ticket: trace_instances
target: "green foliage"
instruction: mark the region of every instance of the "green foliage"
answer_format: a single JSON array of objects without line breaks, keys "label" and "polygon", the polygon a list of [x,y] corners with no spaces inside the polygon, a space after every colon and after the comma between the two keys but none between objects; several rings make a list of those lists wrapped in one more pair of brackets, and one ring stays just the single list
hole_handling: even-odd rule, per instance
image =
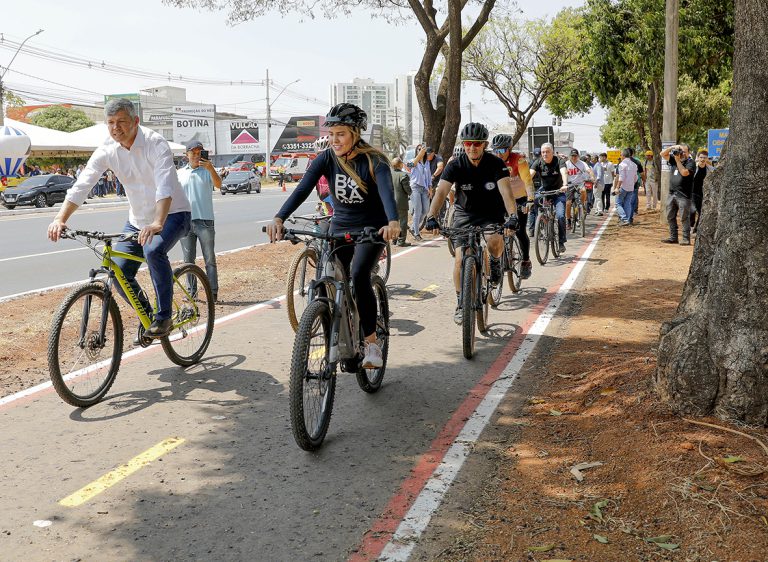
[{"label": "green foliage", "polygon": [[636,94],[630,93],[619,93],[608,110],[606,124],[601,127],[601,137],[604,143],[611,147],[648,146],[648,141],[644,139],[645,125],[647,118],[645,100]]},{"label": "green foliage", "polygon": [[408,141],[404,129],[401,127],[394,128],[384,127],[382,132],[383,142],[383,147],[385,152],[393,157],[401,155],[405,150],[408,144]]},{"label": "green foliage", "polygon": [[94,125],[94,122],[81,110],[74,109],[63,106],[52,106],[44,109],[32,117],[31,121],[34,125],[67,132],[72,132]]},{"label": "green foliage", "polygon": [[3,96],[3,101],[4,107],[22,107],[25,103],[23,99],[10,90],[4,89],[2,90]]}]

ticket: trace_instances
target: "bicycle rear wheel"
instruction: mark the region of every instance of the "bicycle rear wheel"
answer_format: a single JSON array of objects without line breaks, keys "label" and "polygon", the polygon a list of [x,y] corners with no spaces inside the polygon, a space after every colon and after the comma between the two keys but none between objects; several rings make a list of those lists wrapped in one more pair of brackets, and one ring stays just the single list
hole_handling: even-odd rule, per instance
[{"label": "bicycle rear wheel", "polygon": [[290,369],[289,398],[291,426],[294,438],[300,448],[307,451],[313,451],[320,447],[327,433],[333,408],[336,381],[335,366],[329,363],[332,318],[330,308],[326,302],[316,300],[310,303],[302,316],[295,338]]},{"label": "bicycle rear wheel", "polygon": [[[444,223],[444,227],[449,228],[453,224],[453,220],[455,212],[455,205],[450,205],[446,213]],[[452,257],[455,257],[455,249],[452,238],[448,237],[447,240],[448,250]]]},{"label": "bicycle rear wheel", "polygon": [[506,237],[505,251],[507,262],[507,278],[509,287],[511,291],[516,293],[520,291],[522,279],[521,275],[522,269],[522,253],[517,236]]},{"label": "bicycle rear wheel", "polygon": [[462,299],[462,344],[464,357],[468,359],[472,358],[474,354],[475,340],[475,322],[477,315],[475,314],[476,288],[476,267],[474,259],[465,259],[463,265],[462,290],[461,301]]},{"label": "bicycle rear wheel", "polygon": [[490,299],[491,286],[490,279],[490,253],[486,248],[483,252],[483,266],[480,272],[480,283],[479,285],[481,306],[477,313],[477,325],[480,332],[483,333],[488,329],[488,318]]},{"label": "bicycle rear wheel", "polygon": [[173,328],[169,336],[161,339],[163,350],[172,362],[181,366],[188,366],[199,362],[210,344],[214,327],[215,311],[211,287],[207,277],[201,268],[193,264],[185,264],[174,270],[174,287],[172,309]]},{"label": "bicycle rear wheel", "polygon": [[118,306],[111,295],[106,298],[104,284],[93,282],[74,289],[63,301],[54,317],[48,343],[48,363],[51,380],[56,392],[66,403],[78,407],[87,407],[97,403],[105,396],[115,380],[121,361],[123,346],[123,326]]},{"label": "bicycle rear wheel", "polygon": [[579,205],[579,217],[581,232],[581,236],[584,237],[586,236],[586,209],[583,205]]},{"label": "bicycle rear wheel", "polygon": [[556,217],[553,217],[550,221],[550,245],[553,257],[557,259],[560,255],[559,246],[559,223]]},{"label": "bicycle rear wheel", "polygon": [[377,264],[373,267],[373,273],[378,276],[386,283],[388,279],[391,267],[391,246],[390,242],[387,242]]},{"label": "bicycle rear wheel", "polygon": [[548,257],[550,244],[549,237],[550,233],[549,228],[549,219],[544,216],[543,211],[541,211],[536,218],[534,229],[534,244],[535,252],[538,262],[542,265],[546,264]]},{"label": "bicycle rear wheel", "polygon": [[311,247],[307,247],[296,254],[290,266],[286,290],[286,307],[291,328],[296,332],[301,317],[308,304],[308,295],[310,282],[315,279],[318,260],[317,251]]},{"label": "bicycle rear wheel", "polygon": [[389,340],[389,317],[388,300],[386,286],[383,280],[377,276],[372,277],[372,283],[376,300],[377,317],[376,320],[376,339],[382,353],[382,358],[383,362],[381,367],[376,369],[366,369],[360,368],[356,375],[358,384],[362,390],[368,393],[374,393],[380,389],[384,375],[387,361]]}]

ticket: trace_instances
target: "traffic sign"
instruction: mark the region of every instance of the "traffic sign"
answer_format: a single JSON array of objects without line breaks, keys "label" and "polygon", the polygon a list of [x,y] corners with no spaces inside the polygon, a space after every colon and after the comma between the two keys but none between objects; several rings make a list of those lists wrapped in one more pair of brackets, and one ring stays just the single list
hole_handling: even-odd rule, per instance
[{"label": "traffic sign", "polygon": [[719,159],[721,155],[721,152],[729,133],[729,129],[708,129],[708,154],[711,159]]}]

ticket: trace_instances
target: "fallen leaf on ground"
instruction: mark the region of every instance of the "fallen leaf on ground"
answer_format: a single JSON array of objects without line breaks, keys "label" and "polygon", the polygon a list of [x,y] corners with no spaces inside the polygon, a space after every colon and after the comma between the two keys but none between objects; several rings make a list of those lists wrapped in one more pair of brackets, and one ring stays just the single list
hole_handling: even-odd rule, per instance
[{"label": "fallen leaf on ground", "polygon": [[557,410],[552,409],[548,412],[552,416],[561,416],[562,414],[563,413]]},{"label": "fallen leaf on ground", "polygon": [[575,562],[571,559],[546,559],[548,560],[544,560],[541,562]]},{"label": "fallen leaf on ground", "polygon": [[604,536],[596,534],[595,535],[594,533],[593,538],[602,544],[608,544],[609,542],[608,538]]},{"label": "fallen leaf on ground", "polygon": [[745,459],[739,456],[728,456],[723,458],[723,462],[728,463],[744,462]]},{"label": "fallen leaf on ground", "polygon": [[617,389],[616,389],[612,387],[608,387],[600,391],[600,396],[605,396],[613,394],[617,392]]},{"label": "fallen leaf on ground", "polygon": [[579,463],[575,465],[570,468],[570,472],[576,479],[579,482],[583,481],[585,475],[580,471],[604,465],[599,461],[595,462],[587,463],[588,462]]},{"label": "fallen leaf on ground", "polygon": [[539,546],[530,546],[526,549],[532,552],[546,552],[554,549],[556,544],[552,543],[554,544],[550,544]]},{"label": "fallen leaf on ground", "polygon": [[601,523],[604,521],[603,516],[601,509],[606,507],[608,504],[608,499],[604,499],[595,503],[591,511],[587,516],[588,517]]},{"label": "fallen leaf on ground", "polygon": [[556,374],[557,377],[565,379],[569,379],[574,378],[572,375]]},{"label": "fallen leaf on ground", "polygon": [[545,402],[545,400],[536,398],[533,398],[529,400],[529,403],[534,404],[541,404]]},{"label": "fallen leaf on ground", "polygon": [[670,551],[675,550],[679,548],[679,544],[676,544],[668,542],[673,537],[670,535],[664,535],[656,537],[648,538],[643,539],[647,542],[655,544],[658,547]]}]

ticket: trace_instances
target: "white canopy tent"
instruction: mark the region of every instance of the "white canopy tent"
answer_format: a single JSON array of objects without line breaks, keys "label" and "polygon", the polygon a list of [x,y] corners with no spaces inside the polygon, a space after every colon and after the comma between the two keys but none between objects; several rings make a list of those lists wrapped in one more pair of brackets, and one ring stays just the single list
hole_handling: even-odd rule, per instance
[{"label": "white canopy tent", "polygon": [[5,118],[5,125],[12,127],[21,131],[29,137],[31,142],[31,156],[88,156],[94,151],[96,147],[89,144],[85,144],[74,142],[69,133],[37,126],[7,118]]},{"label": "white canopy tent", "polygon": [[[101,123],[68,134],[74,144],[85,144],[93,147],[92,151],[110,137],[106,124]],[[185,154],[185,147],[184,145],[169,141],[169,143],[172,153],[177,156]]]}]

